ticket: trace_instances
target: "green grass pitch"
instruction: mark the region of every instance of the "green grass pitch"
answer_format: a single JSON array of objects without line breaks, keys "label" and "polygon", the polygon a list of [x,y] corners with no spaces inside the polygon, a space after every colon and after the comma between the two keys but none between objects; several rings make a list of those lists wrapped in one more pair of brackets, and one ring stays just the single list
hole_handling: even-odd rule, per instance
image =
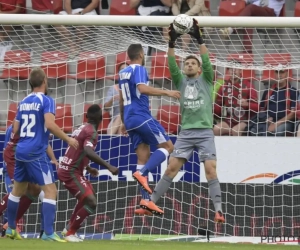
[{"label": "green grass pitch", "polygon": [[181,242],[165,242],[167,241],[159,242],[137,240],[135,241],[107,240],[87,240],[83,242],[79,243],[67,243],[45,242],[39,239],[26,239],[19,241],[15,241],[8,239],[4,238],[0,238],[0,249],[7,250],[219,250],[217,249],[226,250],[276,250],[281,249],[288,250],[299,249],[300,246],[276,245],[245,244],[213,243],[203,243]]}]

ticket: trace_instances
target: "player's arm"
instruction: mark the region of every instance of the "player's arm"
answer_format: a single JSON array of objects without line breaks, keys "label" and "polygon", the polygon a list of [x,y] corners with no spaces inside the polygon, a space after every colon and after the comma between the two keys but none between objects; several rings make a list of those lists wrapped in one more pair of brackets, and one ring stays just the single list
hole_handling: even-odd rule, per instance
[{"label": "player's arm", "polygon": [[20,1],[18,1],[15,6],[15,9],[10,11],[1,11],[1,7],[0,10],[0,14],[16,14],[20,12],[21,12],[22,8]]},{"label": "player's arm", "polygon": [[148,75],[146,70],[145,67],[139,66],[137,67],[136,68],[134,74],[134,79],[133,80],[137,87],[140,93],[143,94],[150,96],[167,96],[179,99],[180,97],[180,92],[178,91],[173,91],[160,89],[152,87],[147,85],[148,79]]},{"label": "player's arm", "polygon": [[180,89],[180,86],[182,82],[183,76],[183,75],[180,69],[177,64],[175,54],[175,44],[177,39],[180,35],[176,33],[176,32],[174,29],[173,24],[170,24],[169,29],[168,35],[169,35],[168,54],[168,64],[172,80],[172,81],[177,89]]},{"label": "player's arm", "polygon": [[92,147],[92,143],[85,143],[84,150],[85,153],[87,158],[91,160],[93,162],[108,169],[112,174],[117,175],[118,173],[118,168],[115,167],[111,165],[105,161],[100,157],[96,154]]},{"label": "player's arm", "polygon": [[202,70],[203,76],[207,83],[214,85],[213,84],[213,77],[214,75],[213,68],[210,61],[207,47],[206,46],[204,40],[202,36],[202,33],[198,24],[197,20],[194,17],[193,20],[193,27],[189,33],[192,36],[196,39],[199,45],[200,54],[202,61]]},{"label": "player's arm", "polygon": [[124,102],[122,92],[120,87],[119,94],[119,103],[120,115],[122,123],[124,124]]},{"label": "player's arm", "polygon": [[19,105],[18,107],[17,114],[15,119],[14,120],[12,124],[13,124],[13,133],[16,134],[18,133],[20,124],[21,116],[21,112],[19,110]]},{"label": "player's arm", "polygon": [[85,8],[81,11],[82,16],[83,15],[92,11],[98,7],[99,5],[99,0],[92,0],[90,4]]},{"label": "player's arm", "polygon": [[53,150],[50,144],[48,144],[47,151],[46,149],[47,154],[49,157],[51,161],[51,162],[57,166],[58,166],[58,163],[53,151]]}]

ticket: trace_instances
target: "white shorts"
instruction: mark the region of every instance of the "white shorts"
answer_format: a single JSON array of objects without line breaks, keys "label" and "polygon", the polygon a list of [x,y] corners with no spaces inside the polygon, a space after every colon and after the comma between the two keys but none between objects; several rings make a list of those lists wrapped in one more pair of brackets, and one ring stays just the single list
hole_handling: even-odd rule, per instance
[{"label": "white shorts", "polygon": [[[78,9],[73,9],[72,12],[72,14],[75,14],[80,12],[84,9],[82,8],[76,8]],[[83,14],[86,15],[97,15],[97,14],[96,10],[91,10],[93,11]],[[59,14],[62,15],[68,15],[66,11],[60,11]]]}]

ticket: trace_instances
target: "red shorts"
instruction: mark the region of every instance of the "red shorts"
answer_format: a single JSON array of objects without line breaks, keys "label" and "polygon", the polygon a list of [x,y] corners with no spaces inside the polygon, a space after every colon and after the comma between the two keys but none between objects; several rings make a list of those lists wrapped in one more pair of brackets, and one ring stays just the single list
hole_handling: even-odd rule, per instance
[{"label": "red shorts", "polygon": [[60,181],[63,182],[64,187],[75,197],[80,201],[81,201],[85,198],[90,195],[94,195],[95,193],[92,185],[84,176],[77,173],[71,173],[67,179],[65,173],[64,175],[60,174],[59,170],[57,173]]},{"label": "red shorts", "polygon": [[14,178],[15,161],[14,155],[12,155],[10,151],[5,150],[3,155],[4,161],[6,164],[6,170],[8,175],[11,180],[15,179]]}]

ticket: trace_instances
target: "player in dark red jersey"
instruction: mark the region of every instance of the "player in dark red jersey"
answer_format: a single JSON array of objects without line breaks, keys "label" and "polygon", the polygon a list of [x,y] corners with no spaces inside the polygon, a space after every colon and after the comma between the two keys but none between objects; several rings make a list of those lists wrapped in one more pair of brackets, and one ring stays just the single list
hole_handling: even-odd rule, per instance
[{"label": "player in dark red jersey", "polygon": [[[5,164],[5,173],[10,180],[13,185],[13,180],[15,164],[15,148],[18,142],[19,138],[19,134],[13,134],[12,124],[7,130],[7,136],[9,139],[5,146],[3,153],[3,157]],[[35,184],[29,183],[26,195],[22,196],[20,200],[16,221],[19,221],[28,209],[33,201],[38,197],[42,200],[44,195],[39,186]],[[3,198],[0,203],[0,217],[7,208],[7,202],[10,191]],[[47,153],[52,163],[58,166],[58,163],[55,157],[52,149],[50,144],[47,149]],[[3,227],[2,235],[4,237],[7,226],[7,222]],[[41,235],[43,232],[43,220],[41,220]]]},{"label": "player in dark red jersey", "polygon": [[98,170],[88,166],[90,160],[100,165],[105,167],[114,175],[118,175],[119,169],[106,162],[97,155],[94,151],[97,145],[98,137],[97,129],[102,119],[102,111],[99,105],[93,105],[88,108],[87,115],[88,123],[81,126],[73,132],[72,136],[78,141],[79,145],[77,149],[70,147],[68,147],[57,171],[58,177],[65,187],[73,196],[77,198],[78,202],[74,209],[67,228],[61,233],[65,236],[65,240],[72,242],[78,242],[82,241],[76,234],[81,225],[88,216],[94,213],[97,206],[97,200],[92,185],[84,176],[84,172],[85,168],[91,175],[98,176]]},{"label": "player in dark red jersey", "polygon": [[214,115],[222,119],[214,127],[214,135],[231,135],[235,136],[242,135],[248,125],[250,118],[258,112],[259,107],[257,95],[257,92],[251,82],[242,78],[242,69],[232,68],[228,70],[230,79],[226,80],[224,84],[220,88],[217,94],[214,107]]}]

